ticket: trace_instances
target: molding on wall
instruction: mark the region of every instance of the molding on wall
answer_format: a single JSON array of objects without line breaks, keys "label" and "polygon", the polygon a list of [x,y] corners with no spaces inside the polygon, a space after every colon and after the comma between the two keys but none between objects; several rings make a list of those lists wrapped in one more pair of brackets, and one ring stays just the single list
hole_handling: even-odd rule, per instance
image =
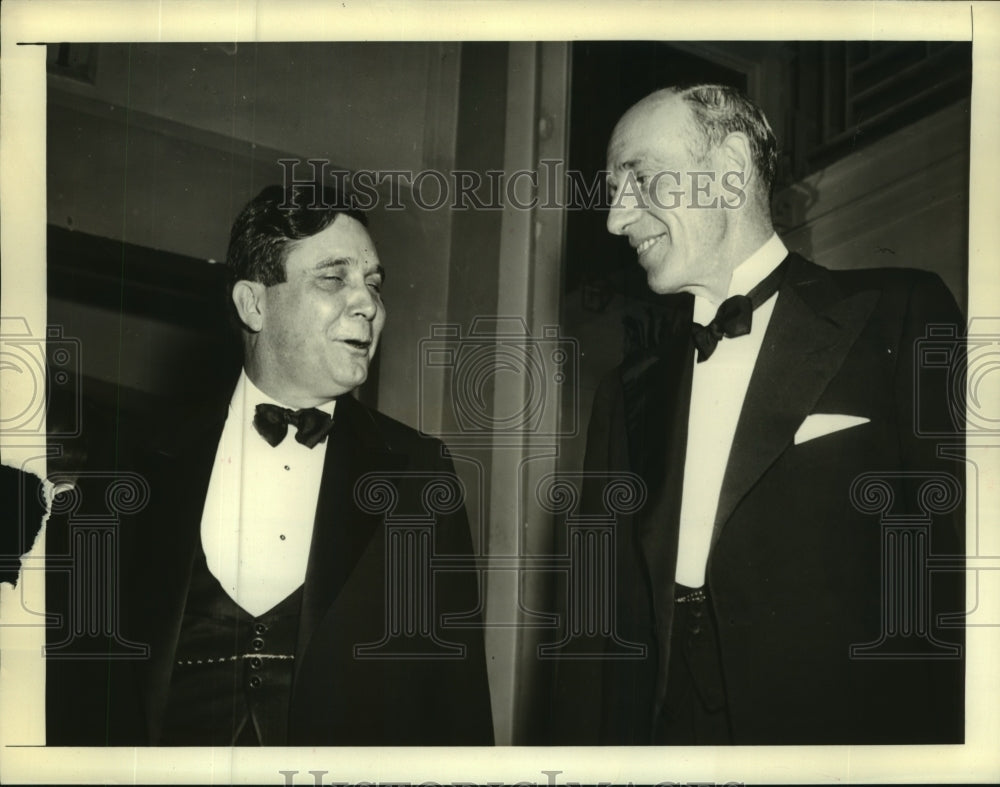
[{"label": "molding on wall", "polygon": [[294,158],[298,155],[288,151],[271,148],[233,137],[202,129],[142,111],[128,108],[99,98],[93,90],[77,90],[67,89],[66,80],[61,80],[57,83],[50,79],[48,89],[48,100],[50,104],[113,122],[119,122],[161,135],[186,141],[202,147],[271,164],[281,158]]},{"label": "molding on wall", "polygon": [[963,307],[968,298],[969,218],[969,101],[960,102],[909,126],[813,174],[778,194],[773,204],[774,223],[787,246],[823,265],[837,269],[880,267],[915,267],[938,273]]},{"label": "molding on wall", "polygon": [[[966,99],[902,129],[862,150],[852,154],[776,194],[772,204],[775,221],[786,232],[796,231],[854,203],[868,200],[881,191],[892,188],[905,181],[915,183],[926,177],[926,170],[944,164],[954,167],[969,154],[969,103]],[[961,176],[967,184],[968,167],[962,167]],[[914,161],[922,161],[922,167],[914,169]]]}]

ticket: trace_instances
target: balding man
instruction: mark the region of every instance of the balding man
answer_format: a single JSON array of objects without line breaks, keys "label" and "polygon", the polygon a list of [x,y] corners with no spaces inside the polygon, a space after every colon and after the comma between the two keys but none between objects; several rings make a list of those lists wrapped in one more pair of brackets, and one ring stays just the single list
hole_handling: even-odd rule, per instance
[{"label": "balding man", "polygon": [[[915,387],[915,345],[932,325],[963,325],[955,300],[936,275],[909,269],[830,271],[788,251],[772,227],[769,200],[777,157],[775,138],[761,110],[733,88],[707,85],[654,92],[627,111],[613,132],[608,149],[609,183],[614,194],[607,227],[632,245],[653,292],[670,296],[664,322],[668,329],[658,345],[628,359],[603,382],[595,396],[585,466],[596,473],[637,472],[649,493],[642,511],[618,518],[616,610],[617,638],[641,646],[645,656],[559,663],[554,740],[564,743],[651,744],[821,744],[959,742],[963,739],[963,668],[958,631],[937,629],[940,613],[962,611],[961,573],[931,575],[918,552],[961,555],[961,464],[936,456],[936,442],[917,435],[915,409],[941,424],[949,420],[947,390]],[[869,494],[887,495],[897,522],[922,522],[898,565],[889,560],[905,535],[881,524]],[[930,482],[948,490],[953,500],[929,514],[921,488]],[[920,574],[889,604],[905,571]]]}]

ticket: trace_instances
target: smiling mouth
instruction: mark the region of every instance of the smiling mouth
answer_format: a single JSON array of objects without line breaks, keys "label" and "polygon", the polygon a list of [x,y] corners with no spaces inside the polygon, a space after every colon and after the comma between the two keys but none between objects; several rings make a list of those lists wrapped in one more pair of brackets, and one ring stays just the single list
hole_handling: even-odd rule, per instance
[{"label": "smiling mouth", "polygon": [[636,248],[637,254],[641,255],[642,254],[658,242],[665,237],[665,233],[647,239],[641,242]]}]

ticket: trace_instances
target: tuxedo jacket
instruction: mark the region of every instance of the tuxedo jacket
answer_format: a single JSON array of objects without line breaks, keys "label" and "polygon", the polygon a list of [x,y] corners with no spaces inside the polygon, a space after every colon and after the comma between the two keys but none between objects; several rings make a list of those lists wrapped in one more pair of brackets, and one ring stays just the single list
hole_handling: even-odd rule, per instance
[{"label": "tuxedo jacket", "polygon": [[[961,561],[964,526],[962,436],[950,408],[964,378],[961,314],[937,275],[906,269],[830,271],[793,254],[750,381],[725,471],[706,574],[718,638],[734,744],[832,744],[961,742],[964,732],[962,635],[944,617],[964,611]],[[691,296],[677,296],[666,312],[667,337],[654,349],[629,359],[602,382],[596,395],[588,435],[585,468],[598,476],[626,472],[640,475],[648,494],[642,509],[617,519],[615,621],[608,652],[615,640],[641,646],[642,657],[558,663],[551,740],[557,743],[650,744],[663,707],[671,643],[680,505],[686,441],[699,439],[687,431],[692,361]],[[826,416],[856,416],[851,422]]]},{"label": "tuxedo jacket", "polygon": [[[428,492],[427,482],[455,477],[445,445],[344,396],[338,402],[325,460],[303,593],[290,702],[289,745],[492,745],[492,724],[481,623],[481,594],[464,505],[449,497],[455,486]],[[194,557],[199,549],[202,510],[228,406],[228,397],[178,421],[167,419],[150,427],[122,471],[79,479],[78,502],[69,516],[54,515],[47,554],[57,561],[80,550],[69,533],[78,532],[86,511],[106,506],[115,481],[131,489],[133,513],[119,513],[110,529],[120,571],[111,602],[117,615],[111,631],[71,635],[75,617],[69,608],[49,631],[47,723],[49,745],[156,745],[161,732]],[[430,631],[406,641],[391,637],[387,593],[387,532],[400,517],[432,525],[430,553],[462,568],[429,576]],[[49,570],[49,611],[73,598],[73,572]],[[356,485],[364,477],[383,479],[387,485],[365,496]],[[441,627],[444,616],[459,616],[464,626]],[[373,646],[361,656],[356,647]]]}]

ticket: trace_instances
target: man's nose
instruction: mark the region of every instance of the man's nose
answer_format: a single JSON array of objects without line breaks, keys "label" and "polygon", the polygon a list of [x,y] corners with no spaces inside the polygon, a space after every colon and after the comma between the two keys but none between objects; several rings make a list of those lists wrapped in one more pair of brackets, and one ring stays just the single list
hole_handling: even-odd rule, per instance
[{"label": "man's nose", "polygon": [[370,321],[376,316],[378,309],[378,295],[371,289],[367,283],[363,283],[353,288],[354,291],[352,297],[351,310],[354,315],[361,316]]},{"label": "man's nose", "polygon": [[607,229],[611,234],[620,235],[625,234],[630,224],[634,222],[639,214],[637,200],[633,195],[620,195],[612,199],[607,219]]}]

